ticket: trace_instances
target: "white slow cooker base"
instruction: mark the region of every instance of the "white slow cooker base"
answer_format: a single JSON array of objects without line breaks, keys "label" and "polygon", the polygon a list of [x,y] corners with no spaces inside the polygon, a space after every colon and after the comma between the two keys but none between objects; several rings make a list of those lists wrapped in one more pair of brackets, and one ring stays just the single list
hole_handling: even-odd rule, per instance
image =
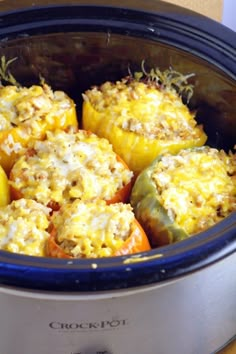
[{"label": "white slow cooker base", "polygon": [[5,287],[0,287],[0,353],[9,354],[125,354],[212,354],[236,334],[236,313],[235,309],[236,295],[236,283],[232,276],[235,272],[236,253],[227,258],[205,269],[174,281],[144,288],[94,294],[64,294],[15,290]]}]

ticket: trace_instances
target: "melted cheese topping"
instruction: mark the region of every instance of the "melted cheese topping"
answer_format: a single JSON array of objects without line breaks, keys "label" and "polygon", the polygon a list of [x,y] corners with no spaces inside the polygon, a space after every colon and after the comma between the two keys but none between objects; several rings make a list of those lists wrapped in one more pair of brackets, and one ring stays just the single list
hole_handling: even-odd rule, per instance
[{"label": "melted cheese topping", "polygon": [[102,257],[110,256],[114,255],[115,251],[121,248],[127,238],[130,236],[132,224],[134,220],[134,215],[131,206],[128,204],[119,203],[107,205],[105,201],[98,200],[98,201],[92,203],[77,200],[62,207],[59,212],[55,212],[52,217],[52,222],[57,231],[57,243],[63,248],[66,253],[75,257],[85,258]]},{"label": "melted cheese topping", "polygon": [[61,115],[69,109],[70,109],[72,104],[70,99],[63,91],[57,91],[53,92],[48,85],[38,86],[34,85],[28,88],[24,87],[9,86],[1,87],[0,90],[0,131],[7,130],[17,126],[23,126],[34,129],[37,129],[37,122],[42,120],[51,121],[55,115]]},{"label": "melted cheese topping", "polygon": [[194,118],[194,114],[190,113],[189,109],[182,101],[180,97],[174,90],[162,90],[153,84],[148,84],[134,80],[130,82],[123,80],[115,83],[107,82],[99,87],[95,87],[87,91],[83,96],[85,100],[89,100],[93,107],[98,111],[109,115],[113,123],[126,131],[133,132],[137,134],[142,135],[150,139],[171,140],[177,141],[197,138],[201,135],[202,127],[198,126]]},{"label": "melted cheese topping", "polygon": [[0,248],[7,251],[17,253],[35,256],[45,256],[44,250],[46,241],[49,236],[47,229],[49,225],[49,217],[50,209],[32,200],[19,199],[21,200],[14,201],[7,206],[0,208]]},{"label": "melted cheese topping", "polygon": [[34,85],[28,88],[24,87],[8,86],[0,87],[0,132],[8,131],[9,135],[4,138],[0,148],[4,153],[10,156],[13,153],[24,153],[25,149],[20,141],[15,141],[15,135],[11,133],[11,129],[19,127],[18,133],[23,140],[29,138],[27,137],[41,138],[42,128],[44,126],[55,127],[57,117],[60,117],[60,126],[64,126],[66,122],[67,117],[66,113],[70,111],[74,106],[73,102],[63,91],[55,91],[54,93],[48,85],[44,84],[43,86]]},{"label": "melted cheese topping", "polygon": [[193,151],[189,150],[183,150],[177,155],[164,155],[156,165],[151,176],[152,181],[155,183],[158,193],[157,197],[159,201],[167,211],[169,218],[190,235],[206,229],[223,219],[236,209],[236,156],[231,153],[228,155],[223,151],[219,151],[212,148],[205,147]]},{"label": "melted cheese topping", "polygon": [[133,173],[125,167],[122,163],[118,161],[110,143],[105,139],[99,138],[95,135],[80,130],[78,133],[66,133],[62,131],[58,131],[53,133],[48,132],[46,140],[33,143],[33,151],[30,155],[22,156],[15,164],[11,172],[11,184],[15,189],[20,191],[25,198],[32,198],[45,205],[53,201],[60,204],[60,205],[78,198],[82,200],[93,200],[98,198],[108,200],[112,198],[122,187],[128,184],[131,180]]}]

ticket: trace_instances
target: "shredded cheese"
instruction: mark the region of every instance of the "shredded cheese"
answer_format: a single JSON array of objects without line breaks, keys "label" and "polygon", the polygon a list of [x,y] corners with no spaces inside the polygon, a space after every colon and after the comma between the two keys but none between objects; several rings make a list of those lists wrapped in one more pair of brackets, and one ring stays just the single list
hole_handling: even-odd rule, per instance
[{"label": "shredded cheese", "polygon": [[49,235],[47,230],[49,225],[49,216],[51,209],[48,208],[40,204],[33,200],[19,199],[21,200],[14,201],[9,205],[0,208],[0,248],[7,251],[17,253],[35,256],[45,256],[45,243]]},{"label": "shredded cheese", "polygon": [[48,132],[46,140],[34,142],[32,146],[33,154],[24,155],[16,162],[11,171],[11,184],[15,189],[20,190],[21,194],[26,198],[31,198],[46,205],[52,201],[62,204],[73,201],[74,199],[89,200],[99,199],[109,200],[122,188],[131,181],[133,173],[125,167],[122,163],[118,161],[110,143],[105,139],[99,138],[95,135],[80,130],[76,133],[59,131],[53,132]]},{"label": "shredded cheese", "polygon": [[236,209],[236,155],[231,153],[228,156],[223,150],[219,151],[213,148],[204,147],[193,150],[182,150],[176,155],[165,154],[156,164],[151,176],[152,181],[154,182],[158,192],[157,197],[161,205],[165,208],[170,219],[187,232],[187,234],[191,235],[206,229],[223,219]]},{"label": "shredded cheese", "polygon": [[84,202],[77,200],[72,203],[63,206],[59,211],[54,213],[52,217],[52,222],[57,232],[57,241],[67,254],[74,256],[72,257],[89,258],[110,256],[114,255],[115,251],[122,247],[126,239],[130,236],[134,219],[134,214],[130,205],[130,204],[117,203],[115,204],[107,205],[105,201],[99,200],[95,202]]}]

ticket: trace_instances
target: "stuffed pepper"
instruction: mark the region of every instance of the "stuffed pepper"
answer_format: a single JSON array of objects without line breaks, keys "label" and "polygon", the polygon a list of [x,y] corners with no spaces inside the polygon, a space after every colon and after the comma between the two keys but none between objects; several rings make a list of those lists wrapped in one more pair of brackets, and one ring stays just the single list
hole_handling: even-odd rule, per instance
[{"label": "stuffed pepper", "polygon": [[134,171],[136,175],[147,166],[159,155],[166,152],[175,153],[182,149],[197,146],[202,146],[206,141],[207,137],[201,125],[197,125],[195,118],[195,113],[190,111],[186,104],[183,103],[181,95],[186,90],[188,97],[192,91],[192,86],[187,84],[187,77],[170,70],[161,73],[158,69],[146,74],[143,68],[144,73],[140,75],[130,76],[119,81],[115,82],[106,82],[100,86],[95,86],[88,90],[83,95],[83,99],[82,122],[83,128],[89,130],[110,141],[118,155],[126,162],[130,169]]},{"label": "stuffed pepper", "polygon": [[131,196],[131,205],[133,206],[136,217],[142,225],[148,236],[153,247],[171,243],[181,240],[205,230],[217,223],[227,216],[232,212],[236,210],[236,155],[231,152],[227,153],[223,151],[206,146],[199,148],[181,150],[177,155],[165,154],[156,159],[152,164],[139,175],[134,185]]},{"label": "stuffed pepper", "polygon": [[8,174],[14,162],[20,155],[24,154],[25,150],[31,140],[44,139],[47,130],[66,129],[71,126],[78,127],[76,111],[74,102],[63,91],[53,91],[48,85],[44,84],[40,86],[35,85],[28,88],[19,86],[11,85],[0,87],[0,164]]},{"label": "stuffed pepper", "polygon": [[46,241],[49,236],[48,228],[50,223],[49,219],[51,210],[36,201],[27,199],[22,199],[12,202],[6,206],[0,208],[0,249],[11,252],[33,256],[45,256],[45,249]]},{"label": "stuffed pepper", "polygon": [[50,227],[51,235],[48,240],[46,248],[48,256],[60,258],[94,258],[107,257],[131,254],[150,250],[150,245],[145,233],[140,225],[135,218],[130,204],[118,203],[108,205],[105,201],[99,200],[92,202],[85,202],[80,200],[76,200],[72,203],[63,205],[59,211],[53,213]]},{"label": "stuffed pepper", "polygon": [[10,182],[12,198],[17,199],[22,197],[32,199],[50,207],[55,210],[65,203],[69,203],[76,199],[92,201],[98,199],[102,199],[109,203],[120,202],[125,202],[129,199],[133,174],[113,150],[112,146],[106,139],[100,138],[93,133],[82,130],[65,132],[61,130],[53,132],[47,132],[47,138],[43,141],[35,141],[25,155],[19,158],[14,165],[10,173]]}]

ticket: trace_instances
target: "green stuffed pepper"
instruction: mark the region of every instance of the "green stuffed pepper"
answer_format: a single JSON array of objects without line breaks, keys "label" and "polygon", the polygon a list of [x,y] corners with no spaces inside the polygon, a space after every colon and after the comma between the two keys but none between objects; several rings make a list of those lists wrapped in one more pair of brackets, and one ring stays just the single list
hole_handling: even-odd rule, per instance
[{"label": "green stuffed pepper", "polygon": [[132,190],[131,197],[131,205],[133,206],[136,217],[146,232],[153,247],[161,246],[179,241],[207,229],[223,219],[236,209],[236,155],[231,152],[227,153],[224,151],[204,146],[199,148],[183,149],[177,155],[168,154],[164,154],[160,156],[147,168],[138,176]]}]

